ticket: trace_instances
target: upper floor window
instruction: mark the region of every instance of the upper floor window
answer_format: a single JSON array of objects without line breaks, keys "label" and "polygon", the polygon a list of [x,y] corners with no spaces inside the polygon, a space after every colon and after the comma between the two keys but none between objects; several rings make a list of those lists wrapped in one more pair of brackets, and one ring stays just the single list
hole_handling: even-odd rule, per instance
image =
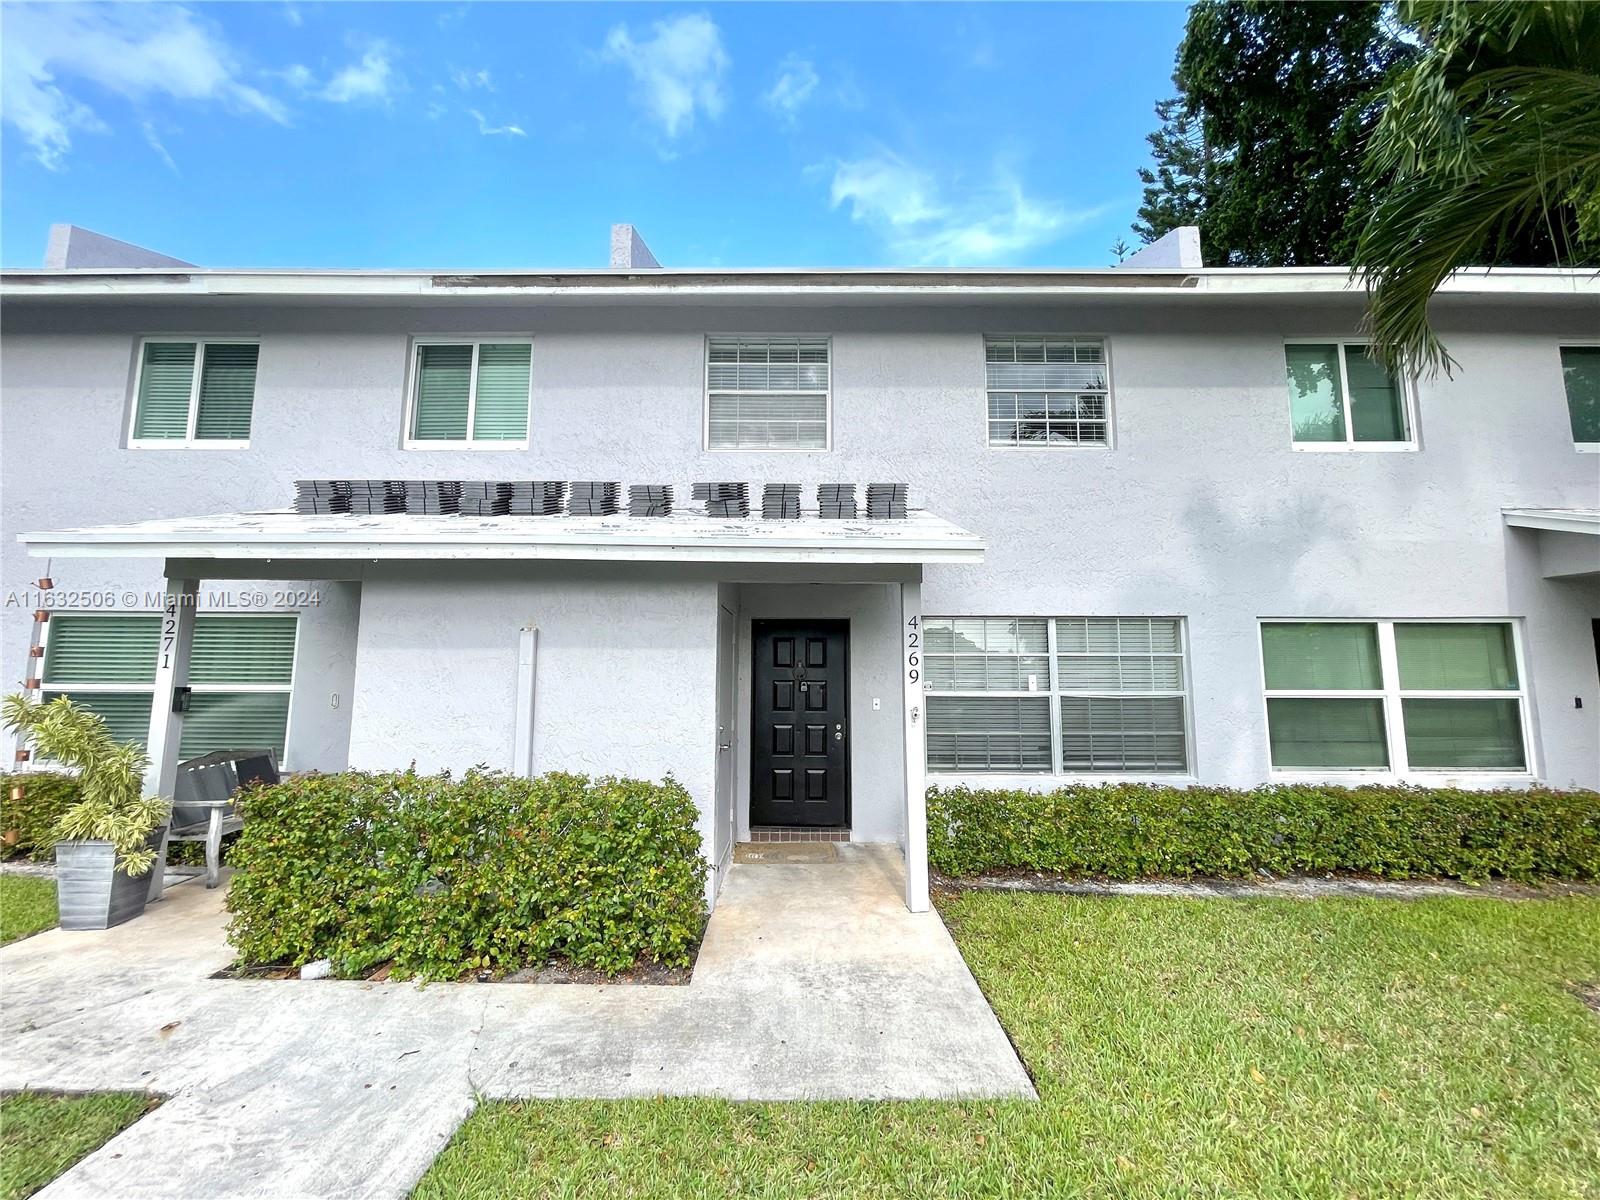
[{"label": "upper floor window", "polygon": [[194,340],[146,339],[141,346],[129,443],[134,448],[178,447],[235,448],[248,446],[259,351],[258,343],[233,340]]},{"label": "upper floor window", "polygon": [[1563,346],[1560,352],[1567,403],[1574,442],[1580,450],[1600,451],[1600,346]]},{"label": "upper floor window", "polygon": [[1455,622],[1328,621],[1262,623],[1261,635],[1272,768],[1292,772],[1391,772],[1401,775],[1431,772],[1526,773],[1524,707],[1514,627],[1510,622]]},{"label": "upper floor window", "polygon": [[410,448],[447,447],[523,448],[527,445],[531,386],[531,342],[526,339],[429,339],[417,339],[414,351],[413,377],[406,444]]},{"label": "upper floor window", "polygon": [[1391,376],[1363,342],[1292,342],[1285,347],[1293,442],[1297,449],[1411,449],[1415,446],[1408,388]]},{"label": "upper floor window", "polygon": [[831,389],[830,344],[828,337],[772,337],[714,336],[707,339],[706,447],[713,450],[742,449],[827,450],[829,443],[829,421]]},{"label": "upper floor window", "polygon": [[990,447],[1023,447],[1110,446],[1109,381],[1105,347],[1102,339],[1046,336],[989,336],[985,338],[987,386],[988,439]]}]

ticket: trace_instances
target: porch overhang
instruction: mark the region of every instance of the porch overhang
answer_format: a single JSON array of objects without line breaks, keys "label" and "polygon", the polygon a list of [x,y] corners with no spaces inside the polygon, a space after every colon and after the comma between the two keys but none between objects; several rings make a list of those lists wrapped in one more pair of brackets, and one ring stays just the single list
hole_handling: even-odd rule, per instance
[{"label": "porch overhang", "polygon": [[656,517],[602,516],[308,515],[284,510],[165,519],[20,534],[19,539],[34,557],[151,558],[206,561],[321,560],[621,561],[625,562],[920,565],[926,563],[981,564],[986,544],[975,534],[921,509],[895,520],[842,520],[805,517],[794,520],[731,519],[687,513]]},{"label": "porch overhang", "polygon": [[1533,531],[1529,535],[1537,539],[1541,574],[1550,579],[1600,578],[1600,509],[1582,508],[1508,508],[1501,511],[1506,526]]}]

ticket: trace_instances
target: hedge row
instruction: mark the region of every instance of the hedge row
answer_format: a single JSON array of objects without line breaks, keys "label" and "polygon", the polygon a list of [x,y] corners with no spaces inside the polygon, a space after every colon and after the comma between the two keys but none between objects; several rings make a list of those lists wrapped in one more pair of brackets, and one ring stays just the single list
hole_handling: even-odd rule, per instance
[{"label": "hedge row", "polygon": [[933,787],[928,792],[930,861],[940,873],[956,876],[1016,867],[1122,880],[1144,877],[1245,876],[1262,870],[1274,874],[1347,872],[1386,877],[1444,877],[1468,880],[1600,880],[1600,792],[1547,790],[1489,791],[1408,787],[1271,786],[1245,790],[1107,784],[1045,791]]},{"label": "hedge row", "polygon": [[[26,854],[33,859],[42,861],[53,859],[55,839],[52,829],[63,811],[78,800],[78,784],[74,776],[58,772],[41,771],[0,777],[0,840],[0,857]],[[12,799],[12,787],[21,784],[24,796],[19,800]]]},{"label": "hedge row", "polygon": [[459,780],[413,773],[307,775],[245,793],[242,802],[247,821],[230,858],[235,871],[227,903],[233,916],[228,935],[247,964],[333,959],[337,974],[353,975],[378,962],[392,961],[395,975],[447,980],[473,969],[511,970],[555,957],[612,974],[647,959],[670,966],[686,965],[704,924],[703,877],[695,803],[680,784],[553,774],[530,780],[473,770]]}]

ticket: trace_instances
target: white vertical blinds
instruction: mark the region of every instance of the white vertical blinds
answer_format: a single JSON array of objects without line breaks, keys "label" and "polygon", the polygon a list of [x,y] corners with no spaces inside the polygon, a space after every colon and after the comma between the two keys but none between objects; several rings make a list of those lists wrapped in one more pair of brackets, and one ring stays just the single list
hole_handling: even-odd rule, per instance
[{"label": "white vertical blinds", "polygon": [[[190,668],[191,708],[185,717],[179,754],[186,758],[218,750],[271,747],[283,756],[299,618],[289,614],[201,614],[196,617]],[[146,743],[160,636],[160,616],[152,614],[55,613],[47,624],[42,694],[46,700],[63,694],[103,717],[117,740]]]},{"label": "white vertical blinds", "polygon": [[928,768],[933,771],[1072,773],[1182,772],[1188,768],[1182,633],[1180,619],[1079,617],[979,618],[928,617],[924,620],[926,685],[928,689]]},{"label": "white vertical blinds", "polygon": [[828,414],[830,383],[830,343],[827,337],[710,337],[707,342],[707,441],[711,449],[826,449],[828,442]]},{"label": "white vertical blinds", "polygon": [[990,336],[985,338],[989,443],[996,446],[1109,445],[1109,385],[1104,343],[1099,338]]}]

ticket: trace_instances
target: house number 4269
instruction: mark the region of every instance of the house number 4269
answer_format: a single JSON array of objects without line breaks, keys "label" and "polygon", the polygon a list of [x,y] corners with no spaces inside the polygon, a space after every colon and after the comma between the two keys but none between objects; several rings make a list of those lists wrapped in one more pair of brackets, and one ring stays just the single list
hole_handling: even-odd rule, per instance
[{"label": "house number 4269", "polygon": [[913,616],[907,621],[906,652],[907,680],[913,685],[920,680],[920,617]]}]

